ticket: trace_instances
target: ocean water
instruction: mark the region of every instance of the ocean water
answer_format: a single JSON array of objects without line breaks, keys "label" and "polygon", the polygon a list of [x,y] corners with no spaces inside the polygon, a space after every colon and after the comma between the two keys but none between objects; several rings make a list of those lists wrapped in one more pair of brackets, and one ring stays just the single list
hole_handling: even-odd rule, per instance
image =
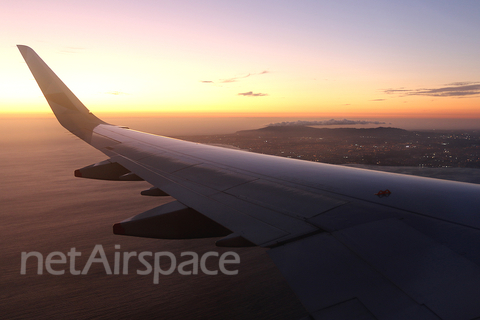
[{"label": "ocean water", "polygon": [[[190,240],[159,240],[119,236],[112,234],[112,224],[172,200],[171,198],[143,197],[139,192],[151,186],[145,182],[98,181],[73,177],[73,170],[106,159],[104,155],[67,132],[53,119],[11,119],[0,119],[0,319],[57,319],[61,318],[92,319],[293,319],[305,316],[305,311],[263,248],[243,248],[234,250],[214,247],[214,239]],[[101,244],[113,269],[114,252],[170,251],[179,259],[182,251],[193,251],[197,253],[235,251],[240,255],[239,275],[181,275],[176,271],[170,275],[160,275],[158,284],[153,284],[153,275],[137,275],[135,270],[145,268],[133,258],[128,275],[107,275],[101,263],[94,263],[86,275],[71,275],[68,264],[52,265],[55,270],[66,269],[64,275],[50,275],[44,268],[42,276],[37,274],[37,264],[34,257],[27,260],[26,274],[20,274],[22,252],[39,252],[45,257],[54,250],[66,254],[73,248],[83,255],[76,258],[76,270],[82,270],[96,244]],[[207,268],[214,269],[219,262],[209,258]],[[116,250],[114,245],[120,245],[122,249]]]}]

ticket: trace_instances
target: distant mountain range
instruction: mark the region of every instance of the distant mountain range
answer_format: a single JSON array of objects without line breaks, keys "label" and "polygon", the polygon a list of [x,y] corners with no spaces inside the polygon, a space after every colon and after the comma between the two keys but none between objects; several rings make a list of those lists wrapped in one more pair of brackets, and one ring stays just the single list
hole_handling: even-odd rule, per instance
[{"label": "distant mountain range", "polygon": [[413,132],[402,129],[389,127],[367,128],[318,128],[306,126],[268,126],[263,128],[252,130],[243,130],[236,133],[238,135],[247,136],[260,135],[282,137],[313,137],[317,138],[322,137],[339,137],[354,136],[358,137],[363,136],[368,136],[380,138],[384,137],[386,138],[416,135]]}]

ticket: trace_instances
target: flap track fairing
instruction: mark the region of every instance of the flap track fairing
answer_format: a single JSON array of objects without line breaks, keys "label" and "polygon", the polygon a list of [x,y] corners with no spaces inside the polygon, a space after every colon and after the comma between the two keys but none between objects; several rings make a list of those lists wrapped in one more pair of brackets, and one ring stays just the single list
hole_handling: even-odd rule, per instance
[{"label": "flap track fairing", "polygon": [[106,160],[101,162],[90,165],[80,169],[75,170],[74,175],[78,177],[93,179],[105,180],[120,181],[143,181],[143,179],[132,173],[127,169],[118,163]]},{"label": "flap track fairing", "polygon": [[164,239],[188,239],[218,237],[223,237],[231,233],[231,231],[214,221],[203,215],[197,211],[186,206],[177,201],[173,201],[142,213],[118,223],[113,226],[113,233],[119,235],[126,235],[151,238]]}]

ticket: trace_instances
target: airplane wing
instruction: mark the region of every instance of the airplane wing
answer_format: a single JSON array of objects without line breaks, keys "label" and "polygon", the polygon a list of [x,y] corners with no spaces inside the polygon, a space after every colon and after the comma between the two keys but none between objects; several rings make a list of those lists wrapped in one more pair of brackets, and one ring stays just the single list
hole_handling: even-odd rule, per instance
[{"label": "airplane wing", "polygon": [[106,123],[93,115],[74,95],[30,47],[18,47],[56,117],[65,128],[105,154],[108,159],[74,171],[77,177],[112,180],[144,180],[153,185],[151,189],[143,191],[144,195],[156,196],[171,195],[176,201],[150,210],[114,225],[114,233],[164,239],[219,237],[216,246],[236,247],[256,245],[269,248],[268,253],[281,271],[313,319],[478,319],[480,315],[480,185],[447,181],[359,169],[278,157],[194,143],[140,132]]}]

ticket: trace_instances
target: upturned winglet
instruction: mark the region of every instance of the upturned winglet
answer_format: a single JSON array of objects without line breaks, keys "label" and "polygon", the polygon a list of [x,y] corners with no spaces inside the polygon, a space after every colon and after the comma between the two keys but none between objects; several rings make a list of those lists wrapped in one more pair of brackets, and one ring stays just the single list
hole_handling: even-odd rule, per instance
[{"label": "upturned winglet", "polygon": [[34,50],[27,46],[21,45],[17,46],[47,101],[59,122],[64,127],[72,133],[89,143],[91,139],[93,129],[100,124],[108,124],[103,121],[91,113],[83,104],[60,79],[36,53]]}]

